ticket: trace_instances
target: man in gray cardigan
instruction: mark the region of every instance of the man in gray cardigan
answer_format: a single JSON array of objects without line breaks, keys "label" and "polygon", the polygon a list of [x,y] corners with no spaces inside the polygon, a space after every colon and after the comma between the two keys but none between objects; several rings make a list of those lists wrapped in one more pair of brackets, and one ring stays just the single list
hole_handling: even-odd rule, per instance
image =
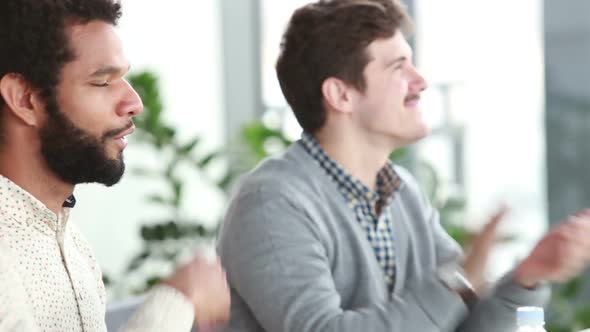
[{"label": "man in gray cardigan", "polygon": [[412,52],[402,32],[408,20],[404,8],[393,0],[326,0],[304,6],[293,14],[283,39],[277,70],[282,90],[304,132],[301,139],[280,156],[265,161],[243,179],[231,202],[221,233],[219,249],[232,291],[232,307],[229,331],[310,332],[388,331],[392,332],[513,331],[516,308],[520,306],[542,306],[550,296],[546,282],[564,280],[578,273],[590,260],[590,215],[586,210],[571,217],[543,238],[528,257],[509,273],[487,294],[481,294],[482,272],[500,214],[493,219],[476,244],[474,253],[464,260],[459,247],[440,226],[437,212],[421,194],[416,182],[408,172],[388,161],[390,153],[427,135],[429,131],[419,109],[420,94],[428,85],[412,64]]}]

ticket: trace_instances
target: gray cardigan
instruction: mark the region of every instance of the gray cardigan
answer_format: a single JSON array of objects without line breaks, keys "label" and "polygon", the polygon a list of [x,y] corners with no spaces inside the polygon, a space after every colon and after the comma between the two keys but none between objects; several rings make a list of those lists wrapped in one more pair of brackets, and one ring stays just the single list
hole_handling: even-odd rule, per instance
[{"label": "gray cardigan", "polygon": [[364,332],[375,331],[404,332],[480,331],[507,332],[514,331],[515,310],[520,305],[542,306],[550,296],[547,286],[531,291],[518,287],[508,275],[500,281],[491,296],[481,301],[469,312],[459,296],[452,292],[437,278],[436,270],[441,264],[461,258],[461,249],[440,226],[436,210],[425,200],[412,176],[401,167],[396,168],[403,184],[390,207],[381,213],[391,213],[396,253],[396,277],[393,295],[389,295],[382,270],[365,235],[335,184],[299,144],[295,143],[281,156],[267,160],[243,178],[230,204],[221,232],[218,247],[222,262],[226,269],[232,293],[231,321],[227,331],[267,332]]}]

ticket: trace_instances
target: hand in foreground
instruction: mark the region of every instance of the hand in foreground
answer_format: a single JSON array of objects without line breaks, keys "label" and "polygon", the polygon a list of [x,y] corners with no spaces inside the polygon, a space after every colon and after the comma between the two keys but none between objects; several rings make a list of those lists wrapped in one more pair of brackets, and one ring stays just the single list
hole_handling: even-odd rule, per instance
[{"label": "hand in foreground", "polygon": [[552,229],[549,233],[542,238],[528,257],[523,260],[515,270],[514,280],[522,286],[526,288],[534,288],[539,282],[564,282],[574,277],[584,270],[590,262],[590,209],[585,209],[566,219],[560,224]]},{"label": "hand in foreground", "polygon": [[175,288],[185,295],[194,306],[195,318],[195,323],[200,331],[211,331],[223,327],[229,319],[230,303],[230,294],[225,273],[218,259],[209,259],[203,254],[197,254],[191,261],[177,269],[172,276],[162,282]]},{"label": "hand in foreground", "polygon": [[478,294],[484,290],[485,286],[485,271],[489,258],[491,250],[494,244],[498,226],[508,211],[507,207],[502,207],[492,216],[483,229],[474,239],[468,254],[465,259],[463,266],[465,272],[465,276]]}]

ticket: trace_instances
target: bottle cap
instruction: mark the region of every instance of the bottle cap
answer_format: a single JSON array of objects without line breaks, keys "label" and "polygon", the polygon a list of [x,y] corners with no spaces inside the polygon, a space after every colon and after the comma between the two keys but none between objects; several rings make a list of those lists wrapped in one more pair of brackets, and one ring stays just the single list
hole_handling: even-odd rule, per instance
[{"label": "bottle cap", "polygon": [[544,318],[544,312],[543,308],[539,307],[521,307],[517,309],[517,323],[520,325],[542,325],[545,323]]}]

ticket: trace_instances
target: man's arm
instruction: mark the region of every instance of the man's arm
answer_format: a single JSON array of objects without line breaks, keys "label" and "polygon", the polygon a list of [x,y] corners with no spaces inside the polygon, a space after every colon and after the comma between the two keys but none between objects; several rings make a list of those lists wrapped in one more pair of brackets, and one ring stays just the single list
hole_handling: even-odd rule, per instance
[{"label": "man's arm", "polygon": [[220,243],[220,254],[231,284],[245,301],[255,317],[267,332],[329,332],[387,331],[392,332],[421,331],[426,332],[453,332],[468,312],[461,298],[445,287],[434,274],[426,276],[420,281],[409,281],[404,292],[398,296],[369,306],[345,310],[341,306],[341,300],[334,283],[330,268],[331,264],[319,236],[321,229],[310,220],[303,210],[287,197],[277,193],[257,192],[238,199],[229,210]]},{"label": "man's arm", "polygon": [[[191,328],[194,318],[193,304],[174,288],[160,286],[150,293],[147,300],[132,319],[124,332],[141,331],[187,331]],[[36,332],[40,331],[27,300],[28,296],[17,274],[13,269],[14,263],[7,248],[0,244],[0,332]]]},{"label": "man's arm", "polygon": [[[180,267],[160,285],[148,292],[146,299],[120,331],[126,332],[173,331],[188,331],[195,322],[201,331],[212,327],[224,325],[228,318],[230,297],[225,274],[218,260],[211,258],[204,252],[200,252],[188,263]],[[102,273],[89,245],[76,226],[71,222],[71,230],[78,249],[86,258],[91,269],[97,280],[100,299],[104,306],[106,296],[102,279]]]},{"label": "man's arm", "polygon": [[[514,318],[516,307],[521,306],[542,306],[549,297],[549,291],[548,282],[563,282],[577,275],[585,269],[590,261],[590,210],[586,209],[579,212],[563,221],[542,238],[530,254],[510,273],[500,282],[493,296],[483,300],[466,322],[462,325],[463,331],[509,331],[514,325]],[[491,328],[492,321],[498,321],[496,328]]]},{"label": "man's arm", "polygon": [[193,304],[182,294],[173,287],[158,285],[149,292],[146,299],[120,331],[125,332],[174,331],[190,331],[194,320],[194,311]]},{"label": "man's arm", "polygon": [[197,255],[193,260],[177,269],[172,275],[150,291],[146,300],[138,309],[122,329],[122,332],[177,331],[189,331],[195,321],[200,330],[209,330],[224,326],[229,318],[230,297],[225,274],[218,260],[212,260],[202,255]]},{"label": "man's arm", "polygon": [[[480,285],[491,247],[493,246],[496,227],[507,210],[502,209],[490,219],[482,234],[475,240],[480,243],[474,243],[470,255],[464,259],[463,252],[457,243],[444,229],[440,223],[438,211],[432,205],[420,189],[418,184],[411,174],[404,169],[398,167],[396,169],[414,196],[413,202],[420,204],[414,208],[422,213],[422,218],[429,224],[428,228],[432,230],[437,258],[437,263],[439,267],[450,263],[463,264],[467,277],[476,290],[480,289]],[[514,282],[513,274],[509,273],[499,283],[490,296],[484,297],[473,305],[464,320],[457,325],[456,332],[510,332],[514,330],[516,310],[519,306],[543,306],[549,298],[551,292],[547,286],[540,286],[534,289],[528,289]]]},{"label": "man's arm", "polygon": [[[482,298],[472,306],[469,314],[456,330],[460,332],[470,332],[474,331],[483,332],[513,332],[515,325],[516,309],[521,306],[544,306],[550,295],[550,291],[548,286],[539,286],[533,289],[527,289],[514,282],[513,273],[510,273],[503,277],[490,295]],[[439,263],[448,262],[450,257],[455,256],[456,263],[460,263],[460,257],[457,253],[457,244],[446,232],[439,223],[438,216],[435,210],[432,210],[431,222],[435,233],[437,256],[440,258]],[[480,258],[488,260],[485,256]],[[479,268],[484,268],[484,264]]]}]

